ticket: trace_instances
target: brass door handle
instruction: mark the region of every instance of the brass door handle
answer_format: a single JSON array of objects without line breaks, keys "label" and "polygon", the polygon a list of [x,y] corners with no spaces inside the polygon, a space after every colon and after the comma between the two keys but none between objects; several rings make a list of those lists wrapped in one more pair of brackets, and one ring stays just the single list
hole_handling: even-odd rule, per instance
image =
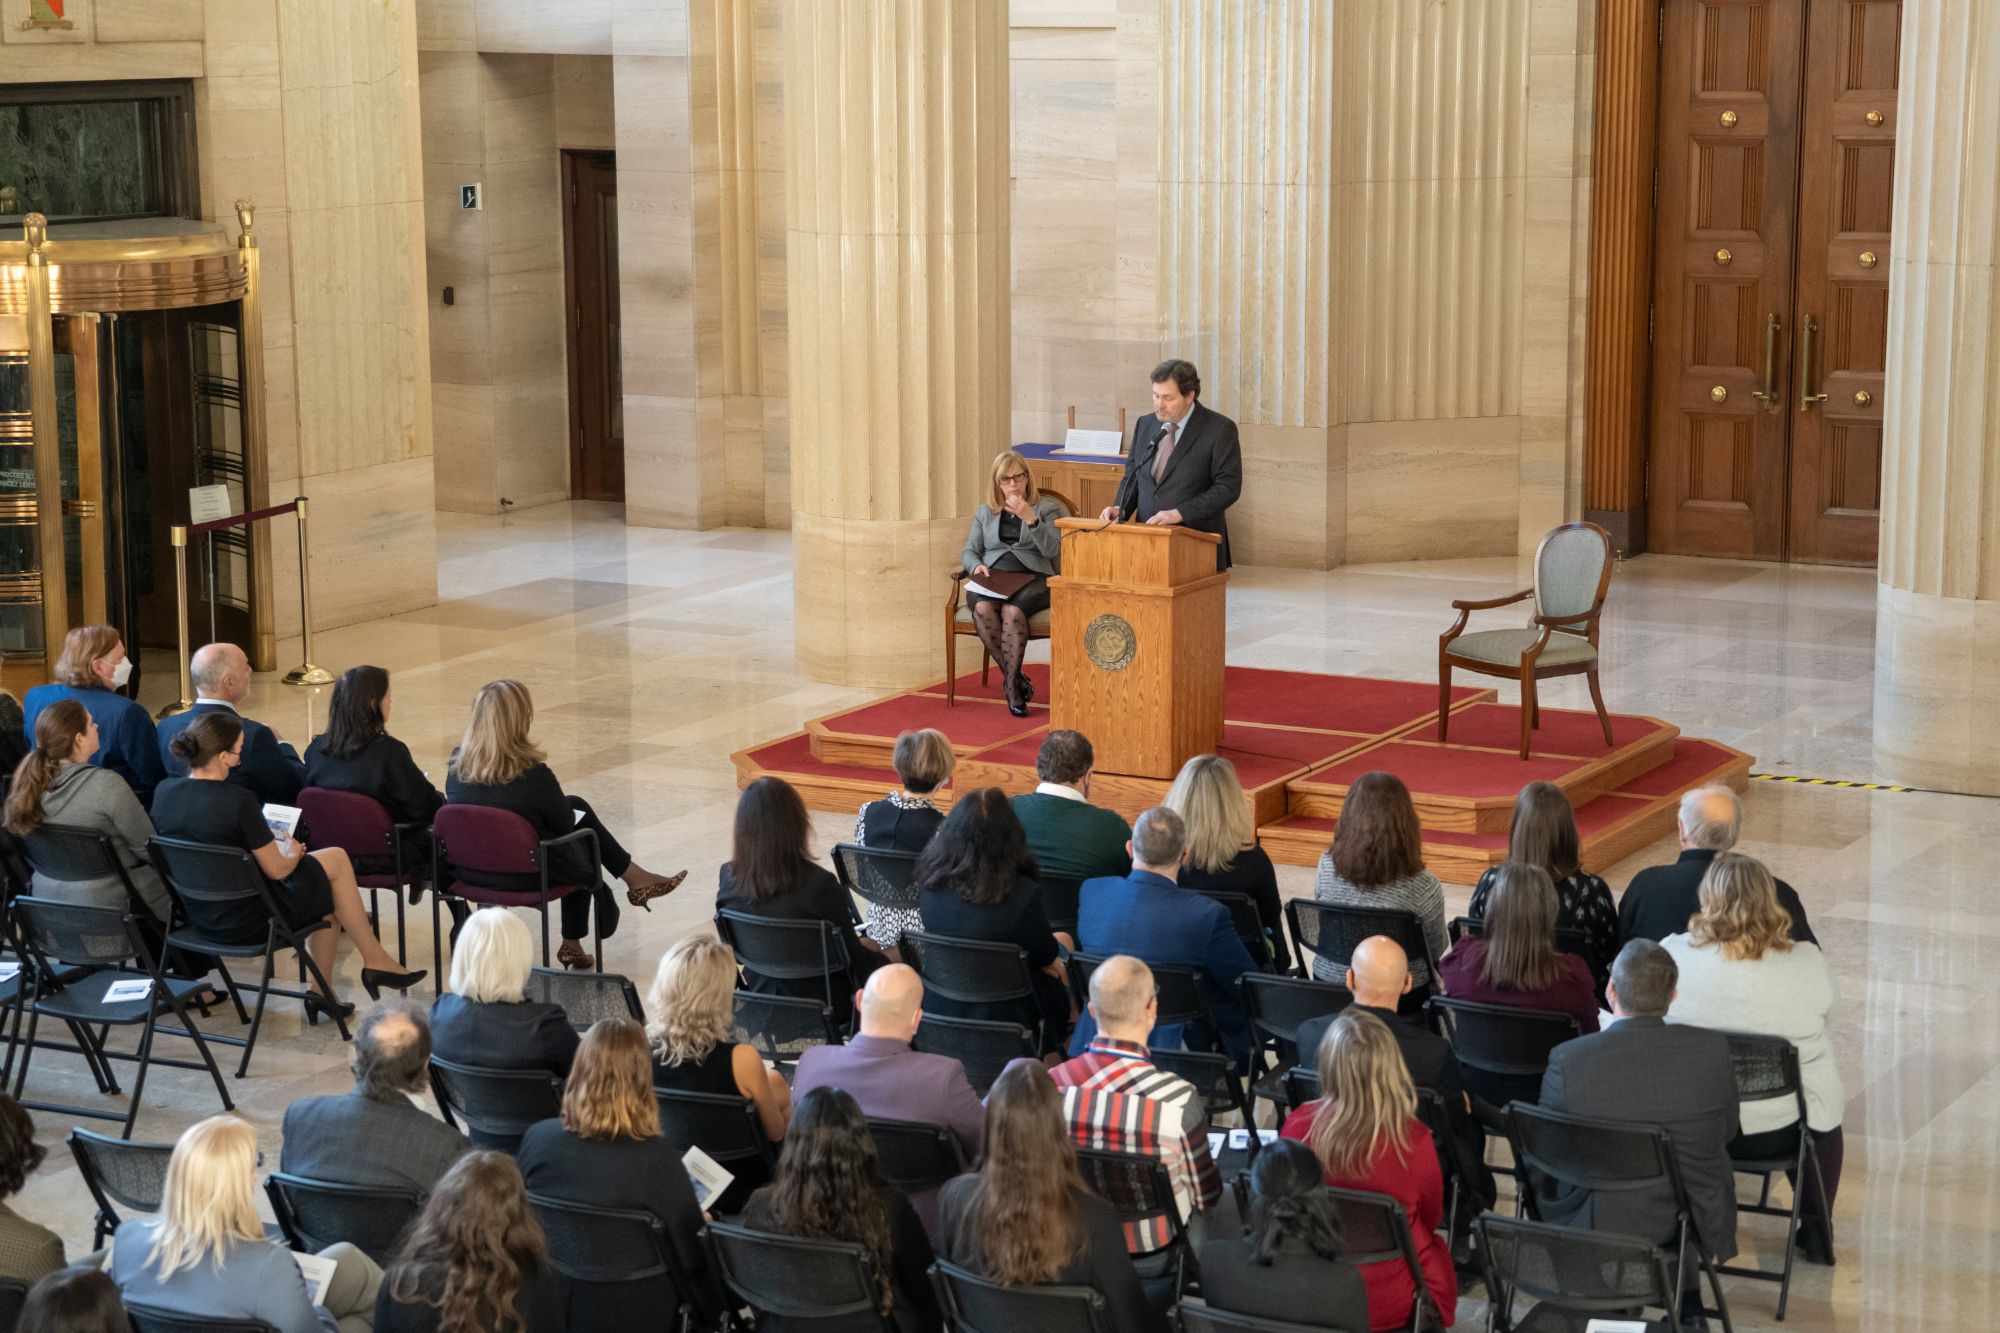
[{"label": "brass door handle", "polygon": [[1777,384],[1777,348],[1781,326],[1780,315],[1774,312],[1768,316],[1765,333],[1764,383],[1762,388],[1754,391],[1752,395],[1768,411],[1776,411],[1781,409]]},{"label": "brass door handle", "polygon": [[1806,316],[1801,340],[1800,381],[1801,389],[1799,411],[1809,411],[1815,403],[1826,401],[1827,393],[1810,393],[1814,381],[1812,365],[1815,336],[1819,330],[1816,317]]}]

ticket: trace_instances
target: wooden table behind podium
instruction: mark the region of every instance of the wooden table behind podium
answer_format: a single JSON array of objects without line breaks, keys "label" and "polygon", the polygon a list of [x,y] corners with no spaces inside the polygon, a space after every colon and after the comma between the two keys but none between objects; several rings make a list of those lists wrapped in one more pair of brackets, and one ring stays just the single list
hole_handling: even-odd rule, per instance
[{"label": "wooden table behind podium", "polygon": [[1062,534],[1061,576],[1051,580],[1052,727],[1078,730],[1091,740],[1099,771],[1170,780],[1189,757],[1215,751],[1221,740],[1227,573],[1215,570],[1219,536],[1178,526],[1129,524],[1105,526],[1095,519],[1058,519]]}]

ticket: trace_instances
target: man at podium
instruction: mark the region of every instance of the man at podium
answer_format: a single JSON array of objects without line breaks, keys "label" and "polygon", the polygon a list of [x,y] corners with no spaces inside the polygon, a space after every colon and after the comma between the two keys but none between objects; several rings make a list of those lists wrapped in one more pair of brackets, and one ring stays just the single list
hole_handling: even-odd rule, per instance
[{"label": "man at podium", "polygon": [[1232,562],[1224,512],[1240,495],[1242,479],[1241,453],[1236,422],[1198,403],[1200,383],[1196,367],[1186,360],[1168,359],[1155,367],[1150,378],[1155,411],[1140,418],[1134,431],[1123,478],[1114,504],[1099,514],[1104,521],[1137,519],[1156,526],[1178,524],[1220,536],[1216,568],[1226,571]]}]

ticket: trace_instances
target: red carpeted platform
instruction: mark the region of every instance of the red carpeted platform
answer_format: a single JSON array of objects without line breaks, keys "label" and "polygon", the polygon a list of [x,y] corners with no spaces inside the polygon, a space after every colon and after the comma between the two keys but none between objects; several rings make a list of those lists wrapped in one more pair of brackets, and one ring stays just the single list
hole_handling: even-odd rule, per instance
[{"label": "red carpeted platform", "polygon": [[[1438,742],[1435,684],[1229,666],[1225,674],[1223,754],[1235,764],[1252,803],[1261,842],[1276,860],[1313,865],[1327,846],[1348,785],[1364,772],[1386,768],[1409,784],[1423,825],[1426,862],[1448,881],[1466,883],[1504,856],[1512,802],[1522,784],[1542,779],[1562,786],[1576,805],[1587,867],[1605,867],[1670,830],[1680,794],[1709,781],[1745,785],[1751,757],[1718,743],[1681,737],[1673,726],[1648,717],[1613,715],[1610,746],[1593,712],[1544,709],[1531,760],[1517,758],[1519,712],[1488,688],[1455,688],[1447,742]],[[898,732],[932,726],[949,735],[960,758],[951,789],[958,792],[990,785],[1015,793],[1033,790],[1035,758],[1048,723],[1048,666],[1037,662],[1027,668],[1038,692],[1028,717],[1014,718],[1004,707],[998,673],[983,687],[975,670],[956,680],[957,705],[947,704],[944,681],[810,721],[805,730],[733,755],[740,784],[767,773],[791,780],[812,808],[848,812],[897,784],[888,760]],[[1100,773],[1093,778],[1091,798],[1131,817],[1164,798],[1166,781]]]}]

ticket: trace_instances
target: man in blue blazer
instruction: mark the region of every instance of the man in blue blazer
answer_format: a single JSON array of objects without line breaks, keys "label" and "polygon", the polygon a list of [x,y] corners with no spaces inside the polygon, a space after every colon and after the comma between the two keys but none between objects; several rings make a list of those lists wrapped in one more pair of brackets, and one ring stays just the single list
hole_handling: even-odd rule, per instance
[{"label": "man in blue blazer", "polygon": [[[1199,968],[1217,1032],[1211,1033],[1190,1025],[1184,1036],[1189,1049],[1216,1049],[1216,1044],[1240,1065],[1247,1065],[1250,1051],[1250,1027],[1237,999],[1237,978],[1255,967],[1224,906],[1191,890],[1181,889],[1175,881],[1186,854],[1186,827],[1179,813],[1161,806],[1140,814],[1127,847],[1134,867],[1127,877],[1089,879],[1080,887],[1079,951],[1100,957],[1121,954],[1138,957],[1150,966],[1177,965]],[[1155,1026],[1148,1045],[1177,1050],[1184,1042],[1182,1025]],[[1087,1009],[1080,1019],[1069,1049],[1073,1057],[1088,1048],[1097,1028]]]},{"label": "man in blue blazer", "polygon": [[[237,712],[236,705],[248,689],[253,674],[246,655],[238,646],[227,643],[212,643],[197,650],[190,661],[190,673],[197,692],[193,709],[158,723],[157,730],[161,758],[170,777],[185,777],[188,766],[171,752],[171,742],[202,713],[220,711]],[[241,760],[227,780],[251,791],[261,802],[294,805],[304,784],[304,765],[291,745],[281,740],[270,726],[238,714],[244,731]]]}]

